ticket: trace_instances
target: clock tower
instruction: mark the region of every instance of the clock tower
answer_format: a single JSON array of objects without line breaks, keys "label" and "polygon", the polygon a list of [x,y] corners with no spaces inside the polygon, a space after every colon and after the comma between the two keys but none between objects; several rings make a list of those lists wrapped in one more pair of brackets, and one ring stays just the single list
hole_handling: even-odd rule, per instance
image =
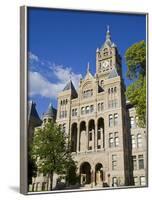
[{"label": "clock tower", "polygon": [[111,38],[110,29],[109,31],[109,26],[107,26],[106,39],[104,43],[99,50],[99,48],[97,48],[96,53],[96,74],[98,75],[99,79],[103,79],[101,80],[107,79],[107,76],[108,78],[110,72],[115,69],[120,77],[121,75],[121,58],[118,52],[117,47],[112,41]]}]

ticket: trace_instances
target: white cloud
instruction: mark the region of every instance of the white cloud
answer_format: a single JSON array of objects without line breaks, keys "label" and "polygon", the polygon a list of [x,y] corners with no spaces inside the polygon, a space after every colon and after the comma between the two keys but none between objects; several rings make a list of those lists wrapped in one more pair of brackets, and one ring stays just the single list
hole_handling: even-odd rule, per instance
[{"label": "white cloud", "polygon": [[[72,69],[67,67],[65,68],[61,65],[55,65],[54,63],[54,65],[48,68],[48,73],[52,73],[55,77],[57,81],[54,83],[50,82],[46,77],[47,77],[47,73],[46,76],[43,72],[43,76],[40,72],[32,71],[29,72],[29,94],[31,97],[37,95],[39,95],[43,97],[56,98],[59,92],[62,91],[65,86],[70,79],[70,77],[75,87],[77,88],[79,83],[80,78],[82,77],[81,74],[74,74],[76,73],[72,72]],[[36,59],[39,60],[41,62],[39,58]],[[35,56],[34,60],[36,58]],[[33,55],[35,54],[30,54]]]},{"label": "white cloud", "polygon": [[29,72],[29,94],[30,96],[41,95],[43,97],[56,97],[59,91],[61,91],[63,89],[64,85],[63,83],[54,84],[49,82],[48,80],[39,73],[37,72]]},{"label": "white cloud", "polygon": [[58,79],[61,83],[66,83],[71,79],[76,88],[78,87],[79,81],[82,76],[81,74],[74,74],[76,73],[72,72],[72,69],[67,67],[65,68],[62,66],[54,66],[52,69],[54,74]]},{"label": "white cloud", "polygon": [[32,53],[33,52],[28,52],[28,57],[30,61],[34,61],[38,62],[39,60],[38,56]]}]

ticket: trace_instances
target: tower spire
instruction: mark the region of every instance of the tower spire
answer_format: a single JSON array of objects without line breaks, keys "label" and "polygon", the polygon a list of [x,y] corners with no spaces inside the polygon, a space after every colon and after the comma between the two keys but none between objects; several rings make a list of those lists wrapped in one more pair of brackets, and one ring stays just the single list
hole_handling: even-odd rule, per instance
[{"label": "tower spire", "polygon": [[88,61],[87,68],[87,73],[90,72],[90,63]]},{"label": "tower spire", "polygon": [[111,40],[110,28],[108,24],[107,26],[106,39],[107,40]]}]

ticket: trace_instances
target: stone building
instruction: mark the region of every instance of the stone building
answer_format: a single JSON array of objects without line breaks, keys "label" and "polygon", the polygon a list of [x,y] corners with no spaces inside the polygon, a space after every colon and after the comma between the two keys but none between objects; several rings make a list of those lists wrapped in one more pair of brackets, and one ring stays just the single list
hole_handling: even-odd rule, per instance
[{"label": "stone building", "polygon": [[[63,90],[58,96],[58,105],[56,122],[64,127],[65,133],[70,135],[73,155],[74,159],[78,162],[78,173],[81,178],[80,184],[87,187],[94,186],[115,186],[138,185],[146,185],[146,134],[145,129],[139,128],[132,125],[133,121],[136,117],[135,110],[130,104],[126,105],[125,92],[126,89],[122,75],[121,57],[117,47],[112,41],[109,29],[107,29],[106,38],[104,44],[96,50],[96,71],[95,76],[91,74],[89,65],[88,63],[86,75],[85,75],[84,79],[81,79],[77,92],[71,80],[69,82]],[[137,139],[136,149],[134,148],[136,140]],[[129,120],[131,120],[131,128],[130,125]]]},{"label": "stone building", "polygon": [[[104,44],[96,50],[96,72],[94,76],[91,72],[89,64],[88,64],[85,77],[81,79],[77,91],[75,88],[71,80],[67,84],[63,90],[59,93],[57,109],[56,122],[63,127],[65,134],[69,136],[71,143],[71,150],[74,158],[77,162],[77,173],[80,177],[80,187],[93,188],[131,186],[145,186],[147,183],[147,148],[146,129],[138,127],[135,109],[125,98],[125,93],[126,89],[122,75],[122,69],[121,58],[116,44],[112,42],[110,32],[108,27],[106,34],[106,38]],[[32,184],[40,184],[41,191],[45,180],[37,177]],[[49,114],[47,117],[43,118],[43,122],[48,119]],[[39,191],[35,189],[32,191]]]}]

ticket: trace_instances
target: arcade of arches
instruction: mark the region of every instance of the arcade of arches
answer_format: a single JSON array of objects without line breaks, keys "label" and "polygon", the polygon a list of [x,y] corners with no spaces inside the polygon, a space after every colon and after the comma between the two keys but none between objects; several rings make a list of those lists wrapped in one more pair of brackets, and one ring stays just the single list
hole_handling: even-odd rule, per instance
[{"label": "arcade of arches", "polygon": [[76,123],[73,123],[71,127],[71,148],[72,152],[83,152],[91,150],[103,149],[104,147],[104,119],[102,118],[100,118],[96,121],[92,119],[87,123],[85,121],[81,121],[80,124]]},{"label": "arcade of arches", "polygon": [[80,166],[80,182],[81,186],[89,185],[90,184],[94,185],[95,184],[97,186],[103,186],[104,178],[103,165],[101,163],[97,163],[94,168],[92,168],[89,162],[83,162]]}]

